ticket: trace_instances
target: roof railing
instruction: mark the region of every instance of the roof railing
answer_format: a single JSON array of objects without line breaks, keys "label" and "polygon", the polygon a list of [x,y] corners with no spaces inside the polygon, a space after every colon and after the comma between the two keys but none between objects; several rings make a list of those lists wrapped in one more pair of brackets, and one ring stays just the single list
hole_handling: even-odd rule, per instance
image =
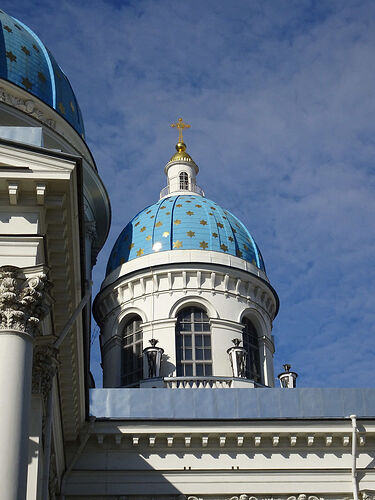
[{"label": "roof railing", "polygon": [[163,188],[160,192],[160,198],[162,198],[172,193],[176,193],[176,194],[181,191],[186,192],[193,192],[198,194],[202,196],[206,196],[202,188],[196,184],[191,184],[190,186],[189,184],[189,189],[185,190],[181,189],[182,190],[175,190],[174,188],[172,191],[168,185]]}]

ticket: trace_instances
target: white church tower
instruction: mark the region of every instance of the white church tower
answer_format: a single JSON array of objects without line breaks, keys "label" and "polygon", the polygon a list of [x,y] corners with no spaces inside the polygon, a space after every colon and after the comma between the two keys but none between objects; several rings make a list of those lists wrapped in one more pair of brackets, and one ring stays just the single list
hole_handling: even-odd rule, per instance
[{"label": "white church tower", "polygon": [[159,387],[173,388],[188,387],[274,387],[272,322],[278,310],[278,298],[267,277],[261,254],[253,238],[244,225],[231,213],[205,197],[203,190],[195,183],[199,168],[186,150],[182,134],[183,129],[190,127],[180,119],[173,126],[180,131],[175,153],[165,166],[167,185],[161,192],[159,201],[147,207],[135,216],[124,228],[112,249],[107,268],[107,274],[94,304],[94,314],[101,327],[101,343],[104,379],[104,387]]}]

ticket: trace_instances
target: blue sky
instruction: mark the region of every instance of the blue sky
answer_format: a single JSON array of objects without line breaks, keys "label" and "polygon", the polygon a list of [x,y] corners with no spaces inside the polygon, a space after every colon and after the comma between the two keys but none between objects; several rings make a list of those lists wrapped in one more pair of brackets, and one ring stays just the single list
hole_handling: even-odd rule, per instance
[{"label": "blue sky", "polygon": [[[209,197],[239,217],[250,230],[263,254],[269,278],[280,297],[281,307],[273,329],[276,342],[275,373],[288,361],[299,374],[299,386],[374,386],[375,344],[374,190],[375,186],[375,3],[371,1],[216,0],[107,2],[97,0],[74,2],[4,0],[1,8],[30,26],[51,50],[71,82],[82,109],[87,138],[112,201],[113,221],[110,236],[99,258],[94,274],[96,292],[104,276],[106,261],[117,235],[134,214],[157,199],[159,191],[166,183],[162,168],[173,152],[177,133],[168,126],[180,115],[193,127],[185,135],[189,152],[200,167],[199,182]],[[99,353],[94,342],[92,370],[100,381]]]}]

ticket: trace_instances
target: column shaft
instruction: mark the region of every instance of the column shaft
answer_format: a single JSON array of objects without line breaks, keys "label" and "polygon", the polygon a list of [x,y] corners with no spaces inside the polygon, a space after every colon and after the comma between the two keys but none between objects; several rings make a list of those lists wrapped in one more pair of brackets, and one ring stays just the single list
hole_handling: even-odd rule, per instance
[{"label": "column shaft", "polygon": [[26,493],[28,458],[28,442],[32,372],[32,357],[33,349],[32,338],[30,334],[8,330],[1,330],[0,335],[0,459],[0,499],[5,500],[21,500],[25,498]]}]

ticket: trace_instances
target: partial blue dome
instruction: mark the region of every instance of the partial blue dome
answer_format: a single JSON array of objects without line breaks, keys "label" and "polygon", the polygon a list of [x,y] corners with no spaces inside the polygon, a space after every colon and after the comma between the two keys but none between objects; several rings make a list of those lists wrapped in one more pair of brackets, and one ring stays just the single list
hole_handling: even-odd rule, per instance
[{"label": "partial blue dome", "polygon": [[74,127],[78,133],[84,136],[84,127],[81,113],[78,103],[68,80],[52,55],[32,30],[19,21],[0,10],[0,77],[11,82],[32,94],[53,108]]},{"label": "partial blue dome", "polygon": [[254,240],[243,224],[233,215],[219,206],[214,202],[200,196],[192,195],[179,195],[165,198],[141,211],[122,231],[113,248],[108,262],[106,274],[110,273],[119,266],[130,260],[159,251],[180,250],[207,250],[224,253],[239,257],[250,262],[265,272],[265,266],[260,252]]}]

